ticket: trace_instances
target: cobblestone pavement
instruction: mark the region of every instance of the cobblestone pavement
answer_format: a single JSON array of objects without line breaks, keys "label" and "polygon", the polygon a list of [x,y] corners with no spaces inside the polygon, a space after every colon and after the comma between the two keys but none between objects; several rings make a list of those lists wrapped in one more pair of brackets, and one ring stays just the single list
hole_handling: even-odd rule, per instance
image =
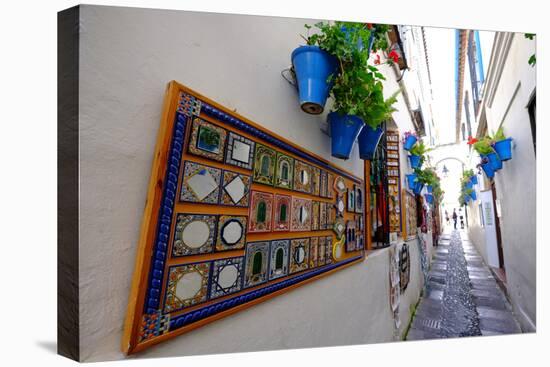
[{"label": "cobblestone pavement", "polygon": [[464,232],[455,231],[450,234],[442,235],[438,246],[434,248],[434,256],[431,266],[425,293],[419,305],[406,339],[415,340],[484,335],[493,335],[517,333],[522,332],[512,312],[511,307],[502,291],[497,284],[490,270],[484,263],[473,244],[467,240]]}]

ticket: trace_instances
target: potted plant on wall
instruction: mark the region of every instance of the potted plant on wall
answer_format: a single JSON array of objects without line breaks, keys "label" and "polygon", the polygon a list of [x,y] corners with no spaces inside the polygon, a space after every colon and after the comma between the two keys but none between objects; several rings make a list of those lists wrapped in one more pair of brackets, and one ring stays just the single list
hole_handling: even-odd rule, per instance
[{"label": "potted plant on wall", "polygon": [[418,141],[410,150],[409,159],[411,167],[411,168],[416,169],[420,169],[425,159],[425,154],[433,149],[427,148],[424,143],[423,141]]},{"label": "potted plant on wall", "polygon": [[474,149],[479,153],[482,160],[480,164],[486,175],[490,178],[494,177],[494,172],[502,167],[502,163],[493,148],[491,144],[491,140],[485,136],[479,140],[475,139],[470,139],[469,144],[473,145]]},{"label": "potted plant on wall", "polygon": [[408,151],[414,146],[418,139],[417,134],[411,131],[408,131],[404,133],[403,142],[403,148]]},{"label": "potted plant on wall", "polygon": [[501,161],[506,161],[512,159],[512,138],[507,138],[504,134],[503,127],[501,126],[492,138],[493,142],[493,146]]}]

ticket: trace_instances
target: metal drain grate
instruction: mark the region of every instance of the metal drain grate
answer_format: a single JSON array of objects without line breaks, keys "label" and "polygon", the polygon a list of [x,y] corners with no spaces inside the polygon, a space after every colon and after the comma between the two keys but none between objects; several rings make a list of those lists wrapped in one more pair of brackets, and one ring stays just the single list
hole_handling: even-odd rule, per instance
[{"label": "metal drain grate", "polygon": [[439,329],[441,324],[442,323],[438,320],[426,318],[423,318],[421,321],[422,325],[434,329]]}]

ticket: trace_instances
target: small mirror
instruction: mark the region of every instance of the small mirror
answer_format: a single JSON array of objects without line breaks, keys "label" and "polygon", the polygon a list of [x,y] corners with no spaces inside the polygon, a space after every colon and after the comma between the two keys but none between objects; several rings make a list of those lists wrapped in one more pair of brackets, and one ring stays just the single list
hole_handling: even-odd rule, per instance
[{"label": "small mirror", "polygon": [[231,158],[234,160],[245,163],[249,163],[250,151],[251,147],[247,144],[237,140],[234,140],[233,144],[233,148]]},{"label": "small mirror", "polygon": [[297,247],[295,251],[295,260],[297,264],[301,264],[304,262],[305,258],[305,249],[302,247]]},{"label": "small mirror", "polygon": [[299,219],[301,224],[305,224],[308,218],[308,214],[307,209],[303,206],[301,206],[300,209],[299,215]]},{"label": "small mirror", "polygon": [[208,241],[210,233],[210,229],[207,223],[199,220],[195,220],[186,225],[182,233],[182,240],[187,247],[194,249],[200,248],[202,246]]},{"label": "small mirror", "polygon": [[300,173],[300,180],[302,184],[303,185],[307,185],[309,181],[309,176],[307,171],[305,170],[301,170]]},{"label": "small mirror", "polygon": [[239,242],[241,238],[243,233],[243,229],[240,222],[236,220],[231,220],[225,224],[222,230],[222,237],[226,245],[232,246]]}]

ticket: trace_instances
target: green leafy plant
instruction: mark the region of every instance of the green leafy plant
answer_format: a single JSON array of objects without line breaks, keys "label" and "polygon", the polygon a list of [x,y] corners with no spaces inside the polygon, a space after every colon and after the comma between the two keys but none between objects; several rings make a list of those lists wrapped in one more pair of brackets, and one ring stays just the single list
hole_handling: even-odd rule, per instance
[{"label": "green leafy plant", "polygon": [[498,128],[496,133],[494,134],[492,138],[493,142],[496,142],[501,141],[506,139],[506,136],[504,135],[504,131],[502,126]]},{"label": "green leafy plant", "polygon": [[[536,54],[532,54],[529,58],[527,63],[533,67],[536,65]],[[529,33],[525,33],[525,35],[524,35],[526,39],[533,40],[535,36],[535,34]]]},{"label": "green leafy plant", "polygon": [[480,154],[485,155],[492,153],[494,150],[492,146],[492,139],[488,137],[484,137],[479,140],[473,144],[474,149]]},{"label": "green leafy plant", "polygon": [[[330,93],[334,100],[333,111],[342,115],[347,114],[357,116],[374,129],[391,116],[396,110],[393,106],[396,102],[399,90],[385,100],[383,93],[383,83],[384,77],[375,66],[368,65],[369,51],[376,52],[380,49],[388,47],[386,37],[389,27],[384,25],[373,25],[361,23],[345,22],[335,22],[331,24],[324,22],[320,22],[314,25],[320,32],[306,37],[307,45],[316,45],[336,57],[339,63],[339,72],[328,77],[334,83]],[[369,50],[369,45],[372,35],[372,48]],[[305,25],[309,32],[311,26]],[[395,62],[391,58],[388,63]]]}]

